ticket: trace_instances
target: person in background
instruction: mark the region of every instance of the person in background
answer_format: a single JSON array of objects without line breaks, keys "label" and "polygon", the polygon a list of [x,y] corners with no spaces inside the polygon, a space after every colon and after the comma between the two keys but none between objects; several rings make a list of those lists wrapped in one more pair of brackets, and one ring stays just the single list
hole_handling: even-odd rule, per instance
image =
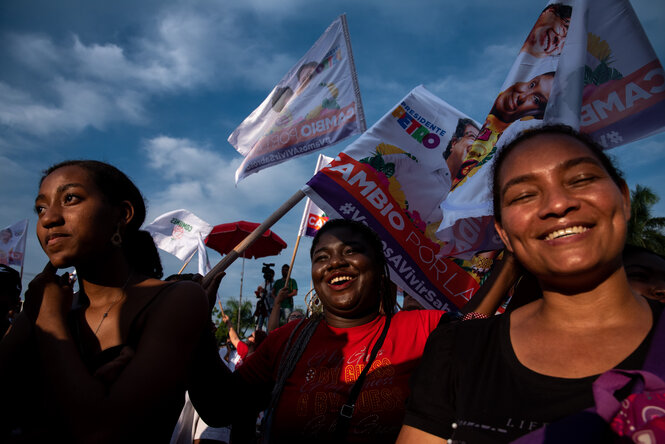
[{"label": "person in background", "polygon": [[287,320],[294,306],[293,297],[297,294],[298,288],[296,281],[289,277],[287,282],[287,278],[289,274],[290,268],[288,264],[284,264],[281,269],[282,277],[275,282],[273,286],[273,298],[276,300],[280,291],[284,290],[284,294],[281,298],[281,317],[282,321]]},{"label": "person in background", "polygon": [[256,351],[268,334],[262,330],[256,330],[250,335],[246,342],[242,341],[233,327],[229,322],[229,318],[228,315],[224,314],[222,320],[229,330],[229,338],[234,347],[235,347],[240,358],[240,361],[236,364],[236,368],[242,364],[247,357]]},{"label": "person in background", "polygon": [[258,287],[255,293],[257,300],[255,312],[255,316],[257,320],[256,330],[265,330],[267,327],[268,320],[274,304],[273,288],[275,271],[269,267],[274,264],[264,264],[262,269],[264,281],[264,285]]},{"label": "person in background", "polygon": [[20,295],[22,288],[20,276],[19,272],[13,268],[4,264],[0,264],[0,337],[2,337],[9,328],[20,311],[21,306]]},{"label": "person in background", "polygon": [[665,257],[645,248],[631,245],[625,245],[623,253],[623,260],[628,280],[633,290],[645,298],[655,300],[665,304]]}]

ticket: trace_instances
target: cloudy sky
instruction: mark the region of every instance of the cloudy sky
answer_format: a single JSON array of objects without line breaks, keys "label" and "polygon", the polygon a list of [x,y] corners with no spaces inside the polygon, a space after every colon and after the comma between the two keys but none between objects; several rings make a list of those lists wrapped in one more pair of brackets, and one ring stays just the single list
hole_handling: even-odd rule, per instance
[{"label": "cloudy sky", "polygon": [[[0,144],[0,228],[30,217],[24,287],[47,260],[34,235],[36,219],[33,208],[40,172],[52,164],[70,158],[92,158],[115,164],[135,181],[149,202],[148,222],[166,211],[185,207],[212,224],[241,220],[262,221],[308,180],[314,169],[316,154],[282,164],[245,179],[235,188],[233,177],[241,158],[226,140],[231,132],[265,97],[270,90],[338,15],[346,12],[368,126],[419,83],[473,118],[482,122],[528,32],[546,2],[533,0],[444,2],[432,0],[395,1],[245,0],[160,1],[6,0],[0,3]],[[665,199],[662,165],[665,161],[665,133],[612,150],[632,189],[638,183],[649,186]],[[635,0],[631,2],[660,60],[665,60],[665,7],[661,1]],[[273,228],[290,246],[280,256],[266,259],[279,265],[290,260],[304,204],[299,205]],[[293,273],[301,288],[296,305],[310,286],[308,250],[312,242],[303,239]],[[230,268],[220,290],[223,299],[238,298],[241,266],[239,261]],[[246,262],[243,297],[251,299],[260,279],[261,260]],[[166,275],[177,272],[182,263],[167,253],[162,254]],[[335,156],[348,141],[322,152]],[[665,200],[656,207],[657,215],[665,216]],[[221,257],[211,252],[212,262]],[[196,271],[194,262],[187,271]]]}]

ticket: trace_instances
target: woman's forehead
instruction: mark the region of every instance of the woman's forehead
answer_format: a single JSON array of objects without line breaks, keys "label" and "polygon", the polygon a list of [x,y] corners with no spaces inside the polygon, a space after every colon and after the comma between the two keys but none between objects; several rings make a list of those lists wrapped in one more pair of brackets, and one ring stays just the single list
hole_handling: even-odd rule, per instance
[{"label": "woman's forehead", "polygon": [[56,169],[46,176],[40,185],[40,190],[46,187],[53,186],[59,186],[66,183],[79,184],[87,187],[96,186],[88,171],[76,165],[68,165]]},{"label": "woman's forehead", "polygon": [[528,173],[530,171],[514,171],[515,168],[519,168],[526,164],[532,164],[533,167],[547,168],[565,164],[566,160],[574,158],[588,158],[592,160],[604,169],[600,160],[596,155],[586,144],[572,136],[564,134],[559,134],[545,133],[527,139],[515,145],[505,158],[499,172],[502,181],[507,180],[506,173],[509,172],[516,174]]},{"label": "woman's forehead", "polygon": [[335,227],[323,233],[319,239],[316,249],[322,248],[324,245],[341,244],[356,244],[361,243],[367,245],[369,244],[362,233],[349,227]]}]

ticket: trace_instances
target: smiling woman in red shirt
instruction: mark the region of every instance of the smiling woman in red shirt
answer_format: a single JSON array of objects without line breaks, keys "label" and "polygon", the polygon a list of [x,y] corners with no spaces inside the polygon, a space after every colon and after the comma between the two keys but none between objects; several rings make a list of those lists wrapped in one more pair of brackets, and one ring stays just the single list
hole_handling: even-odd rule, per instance
[{"label": "smiling woman in red shirt", "polygon": [[[267,409],[262,435],[266,442],[317,442],[382,443],[395,441],[404,415],[404,403],[408,394],[408,378],[419,362],[428,335],[437,326],[443,311],[425,310],[393,313],[395,303],[394,292],[391,288],[381,241],[373,231],[363,224],[341,219],[327,222],[318,232],[311,249],[313,285],[323,306],[323,315],[290,323],[272,332],[258,349],[233,376],[235,380],[231,384],[227,378],[207,379],[196,378],[197,387],[190,387],[190,395],[198,412],[207,423],[215,425],[229,420],[227,407],[215,402],[217,390],[243,393],[234,412],[234,434],[239,432],[239,420],[248,418],[252,423],[260,410]],[[199,363],[197,369],[211,369],[210,363]]]}]

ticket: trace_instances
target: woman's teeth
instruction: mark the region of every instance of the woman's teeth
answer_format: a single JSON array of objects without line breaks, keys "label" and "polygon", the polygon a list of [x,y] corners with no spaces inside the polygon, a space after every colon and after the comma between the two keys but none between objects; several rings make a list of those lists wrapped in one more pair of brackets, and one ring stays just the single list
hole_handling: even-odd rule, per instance
[{"label": "woman's teeth", "polygon": [[552,240],[567,236],[578,234],[582,233],[589,230],[588,228],[581,226],[574,226],[558,230],[552,232],[545,237],[545,240]]}]

